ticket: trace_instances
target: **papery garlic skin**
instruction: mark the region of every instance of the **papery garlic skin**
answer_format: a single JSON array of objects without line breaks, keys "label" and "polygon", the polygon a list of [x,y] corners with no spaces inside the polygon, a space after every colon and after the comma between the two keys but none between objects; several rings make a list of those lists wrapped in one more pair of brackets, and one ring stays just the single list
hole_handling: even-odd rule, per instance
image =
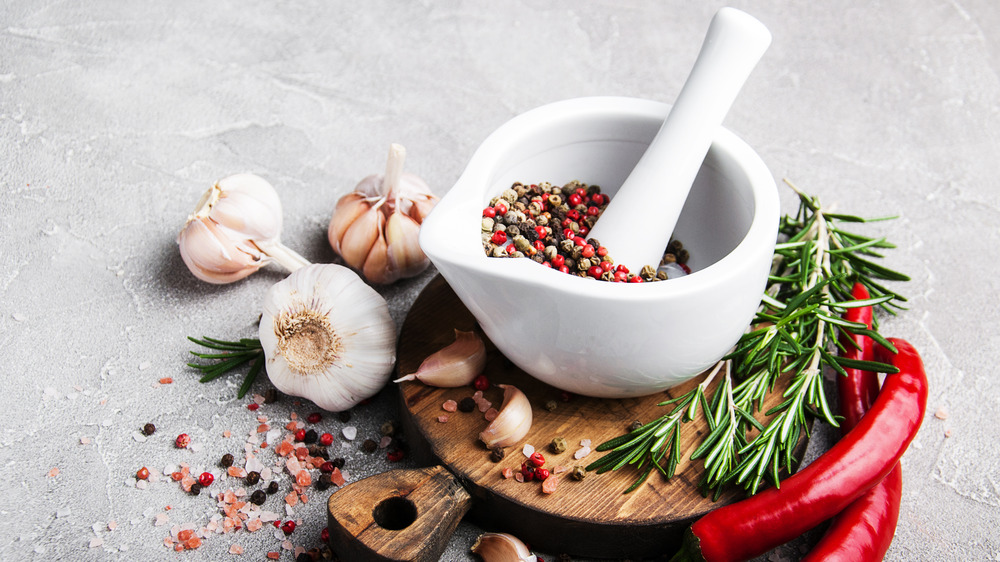
[{"label": "papery garlic skin", "polygon": [[259,337],[265,354],[268,377],[277,389],[287,394],[312,400],[319,407],[332,411],[343,411],[376,394],[388,381],[395,362],[395,327],[384,299],[350,269],[334,264],[316,264],[301,268],[273,286],[265,296],[259,332]]},{"label": "papery garlic skin", "polygon": [[497,385],[504,390],[503,404],[497,416],[479,436],[488,448],[497,447],[508,447],[516,444],[524,438],[530,429],[533,419],[530,403],[524,393],[514,386],[501,384]]},{"label": "papery garlic skin", "polygon": [[273,260],[292,272],[308,263],[305,259],[282,245],[279,239],[282,227],[282,207],[276,192],[269,182],[254,174],[242,173],[221,179],[202,195],[194,212],[189,217],[177,240],[183,261],[195,276],[204,281],[219,284],[234,282],[247,276]]},{"label": "papery garlic skin", "polygon": [[328,228],[328,239],[331,246],[344,260],[347,265],[362,272],[365,278],[374,283],[387,284],[402,278],[417,275],[428,267],[429,261],[418,245],[419,226],[438,200],[424,181],[415,175],[402,171],[406,151],[401,145],[391,144],[385,175],[373,174],[362,179],[352,192],[341,197],[336,206]]},{"label": "papery garlic skin", "polygon": [[468,385],[482,372],[486,362],[486,352],[484,343],[477,333],[455,330],[456,341],[427,357],[421,364],[416,372],[397,379],[396,383],[407,381],[418,380],[429,386],[450,388]]},{"label": "papery garlic skin", "polygon": [[505,533],[484,533],[478,537],[471,549],[472,552],[480,556],[484,562],[537,562],[537,558],[522,541],[512,535]]}]

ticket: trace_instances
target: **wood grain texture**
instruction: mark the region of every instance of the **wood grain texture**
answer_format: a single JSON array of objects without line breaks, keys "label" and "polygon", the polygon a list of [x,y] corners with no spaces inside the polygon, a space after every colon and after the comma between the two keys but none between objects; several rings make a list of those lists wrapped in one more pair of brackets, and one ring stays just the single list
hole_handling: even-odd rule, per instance
[{"label": "wood grain texture", "polygon": [[[666,392],[640,398],[608,399],[570,396],[527,375],[511,363],[487,340],[488,359],[485,371],[492,385],[483,395],[499,410],[503,393],[495,384],[514,384],[531,399],[534,420],[530,431],[521,444],[507,449],[505,458],[495,463],[477,436],[488,423],[478,410],[468,413],[443,411],[442,404],[448,399],[459,401],[474,394],[471,387],[449,389],[433,388],[418,382],[400,383],[401,415],[414,454],[424,463],[439,463],[449,468],[476,501],[470,514],[485,529],[510,532],[536,548],[551,552],[610,558],[656,556],[675,551],[684,528],[707,511],[740,497],[736,491],[727,492],[716,503],[702,496],[696,486],[703,473],[701,465],[687,460],[708,429],[704,421],[699,419],[683,426],[681,459],[674,479],[666,480],[656,473],[629,495],[621,494],[638,476],[631,468],[600,475],[591,472],[580,482],[564,473],[555,494],[542,494],[539,482],[522,483],[501,477],[501,469],[508,467],[517,471],[524,460],[521,447],[525,442],[542,451],[547,460],[546,467],[587,465],[603,453],[592,453],[581,461],[572,458],[582,439],[590,439],[594,446],[624,432],[633,420],[648,422],[667,412],[658,403],[685,392],[701,381],[701,376],[686,384]],[[475,319],[439,275],[425,289],[414,304],[404,324],[398,350],[398,371],[400,376],[414,372],[428,355],[454,341],[454,330],[476,330]],[[570,443],[565,453],[553,454],[547,446],[558,435]],[[437,419],[446,414],[447,423]]]},{"label": "wood grain texture", "polygon": [[390,471],[355,482],[331,496],[328,502],[328,527],[330,534],[329,544],[342,560],[382,560],[424,562],[433,562],[437,560],[458,524],[471,505],[471,496],[443,466],[435,466],[428,468]]}]

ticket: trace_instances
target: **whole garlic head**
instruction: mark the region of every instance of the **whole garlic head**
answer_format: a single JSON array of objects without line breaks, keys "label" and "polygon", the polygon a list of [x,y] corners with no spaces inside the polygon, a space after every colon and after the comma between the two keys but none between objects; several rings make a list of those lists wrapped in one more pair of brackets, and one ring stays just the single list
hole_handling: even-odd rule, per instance
[{"label": "whole garlic head", "polygon": [[362,272],[365,278],[374,283],[391,283],[401,278],[415,276],[427,268],[429,261],[417,244],[420,225],[438,201],[424,181],[415,175],[402,172],[406,149],[398,144],[391,144],[385,175],[373,174],[361,180],[352,192],[340,198],[333,213],[328,231],[328,238],[332,248],[340,255],[348,265]]},{"label": "whole garlic head", "polygon": [[270,288],[265,297],[259,331],[259,338],[265,353],[267,374],[274,386],[284,393],[305,398],[330,411],[343,411],[376,394],[387,382],[395,362],[395,328],[384,299],[350,269],[334,264],[315,264],[303,267]]},{"label": "whole garlic head", "polygon": [[249,172],[226,177],[216,183],[202,195],[193,214],[189,216],[177,239],[183,261],[194,275],[204,281],[218,284],[234,282],[247,276],[273,260],[292,272],[306,264],[306,260],[280,243],[282,224],[282,208],[276,190],[264,179]]}]

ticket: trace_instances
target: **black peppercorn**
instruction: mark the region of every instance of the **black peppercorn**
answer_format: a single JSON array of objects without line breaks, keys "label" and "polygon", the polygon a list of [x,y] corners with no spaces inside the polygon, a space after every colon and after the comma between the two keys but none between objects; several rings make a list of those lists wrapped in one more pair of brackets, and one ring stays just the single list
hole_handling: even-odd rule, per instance
[{"label": "black peppercorn", "polygon": [[295,558],[296,562],[312,562],[312,557],[307,553],[306,552],[302,552]]},{"label": "black peppercorn", "polygon": [[266,493],[269,494],[273,494],[278,492],[279,490],[279,486],[277,482],[276,481],[271,481],[266,489]]},{"label": "black peppercorn", "polygon": [[310,445],[307,447],[310,456],[323,458],[329,460],[329,453],[327,448],[319,445]]},{"label": "black peppercorn", "polygon": [[275,388],[270,388],[265,391],[263,395],[265,404],[270,404],[276,402],[278,399],[278,394]]},{"label": "black peppercorn", "polygon": [[191,485],[190,492],[192,495],[199,495],[202,489],[202,485],[197,483],[195,483]]},{"label": "black peppercorn", "polygon": [[322,474],[317,480],[315,486],[318,490],[322,491],[328,489],[332,484],[332,478],[330,474]]},{"label": "black peppercorn", "polygon": [[363,451],[367,453],[372,453],[377,449],[378,445],[373,439],[367,439],[363,442],[362,447]]},{"label": "black peppercorn", "polygon": [[314,443],[318,440],[318,433],[314,430],[311,429],[306,432],[303,442],[307,444]]},{"label": "black peppercorn", "polygon": [[351,415],[350,411],[345,410],[345,411],[338,412],[338,417],[341,422],[346,423],[351,420]]},{"label": "black peppercorn", "polygon": [[470,397],[465,397],[460,401],[458,405],[458,409],[462,412],[467,413],[471,412],[476,409],[476,405],[475,400]]},{"label": "black peppercorn", "polygon": [[[249,501],[254,504],[259,506],[264,504],[266,500],[267,495],[264,491],[260,490],[256,490],[250,495]],[[272,484],[276,484],[274,481]]]},{"label": "black peppercorn", "polygon": [[247,485],[254,485],[259,482],[261,477],[259,472],[251,471],[245,476],[245,481]]},{"label": "black peppercorn", "polygon": [[155,431],[156,429],[154,424],[150,423],[146,423],[143,427],[143,433],[148,436],[152,435]]},{"label": "black peppercorn", "polygon": [[340,469],[341,467],[342,469],[345,464],[345,459],[340,457],[339,457],[330,461],[334,468]]},{"label": "black peppercorn", "polygon": [[490,448],[490,457],[491,461],[496,462],[500,462],[505,456],[505,452],[503,448],[498,446]]},{"label": "black peppercorn", "polygon": [[220,460],[220,465],[224,468],[228,468],[232,466],[234,462],[234,456],[228,453],[224,454]]}]

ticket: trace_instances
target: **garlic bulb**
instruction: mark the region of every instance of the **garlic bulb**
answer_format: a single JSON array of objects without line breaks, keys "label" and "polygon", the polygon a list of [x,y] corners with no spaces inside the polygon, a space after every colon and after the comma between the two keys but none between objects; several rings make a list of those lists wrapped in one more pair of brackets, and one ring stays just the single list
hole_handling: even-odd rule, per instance
[{"label": "garlic bulb", "polygon": [[193,214],[189,216],[177,239],[183,261],[194,275],[204,281],[218,284],[234,282],[247,276],[272,260],[293,272],[309,262],[280,243],[282,224],[281,204],[277,194],[269,182],[256,175],[244,173],[230,176],[218,181],[202,195]]},{"label": "garlic bulb", "polygon": [[350,269],[335,264],[316,264],[303,267],[270,288],[265,297],[259,332],[259,338],[265,353],[267,374],[274,386],[284,393],[309,399],[322,408],[333,411],[342,411],[375,394],[386,384],[395,362],[395,328],[384,299]]},{"label": "garlic bulb", "polygon": [[478,537],[471,549],[472,552],[480,556],[484,562],[537,562],[536,558],[524,543],[512,535],[505,533],[484,533]]},{"label": "garlic bulb", "polygon": [[420,224],[438,201],[424,181],[415,175],[402,172],[406,149],[398,144],[391,144],[385,175],[370,175],[359,182],[354,191],[340,198],[334,211],[328,230],[328,238],[333,250],[339,254],[348,265],[362,272],[365,278],[374,283],[391,283],[401,278],[417,275],[430,264],[417,243]]},{"label": "garlic bulb", "polygon": [[427,357],[421,364],[416,372],[397,379],[396,383],[407,381],[418,380],[430,386],[441,387],[456,387],[470,384],[486,365],[486,353],[485,346],[481,338],[474,332],[462,332],[455,329],[456,341]]},{"label": "garlic bulb", "polygon": [[525,394],[514,386],[500,384],[499,387],[504,389],[503,405],[497,416],[479,436],[488,448],[498,447],[507,447],[515,444],[525,437],[530,429],[533,420],[533,416],[530,404]]}]

